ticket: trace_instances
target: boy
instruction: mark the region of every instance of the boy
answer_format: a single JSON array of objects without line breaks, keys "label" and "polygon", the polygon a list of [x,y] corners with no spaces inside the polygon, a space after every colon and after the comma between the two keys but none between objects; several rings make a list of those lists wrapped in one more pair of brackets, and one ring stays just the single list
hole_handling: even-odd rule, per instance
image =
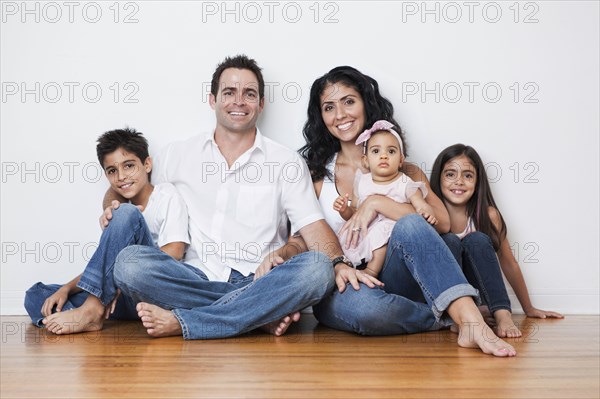
[{"label": "boy", "polygon": [[104,318],[137,319],[136,305],[130,297],[120,296],[113,279],[113,267],[118,254],[124,248],[133,244],[159,247],[163,251],[177,260],[181,260],[189,243],[187,207],[172,184],[165,183],[154,186],[150,183],[152,164],[146,139],[133,129],[108,131],[99,137],[97,147],[98,159],[113,190],[129,201],[131,205],[123,204],[115,212],[113,222],[103,231],[98,247],[83,273],[63,286],[37,283],[28,290],[25,297],[25,306],[34,324],[56,334],[67,334],[102,329]]}]

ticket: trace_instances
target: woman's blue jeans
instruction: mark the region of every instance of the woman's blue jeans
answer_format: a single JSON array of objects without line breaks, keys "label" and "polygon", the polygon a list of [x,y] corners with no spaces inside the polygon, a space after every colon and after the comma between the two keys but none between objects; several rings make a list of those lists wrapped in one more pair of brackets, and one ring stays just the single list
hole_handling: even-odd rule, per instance
[{"label": "woman's blue jeans", "polygon": [[492,314],[498,310],[507,310],[512,312],[510,301],[503,279],[501,270],[498,259],[491,240],[486,234],[476,231],[465,236],[462,240],[452,233],[445,234],[442,237],[461,266],[465,276],[470,283],[480,291],[483,301],[487,306]]},{"label": "woman's blue jeans", "polygon": [[[113,217],[108,226],[104,229],[97,248],[86,267],[77,286],[84,290],[70,296],[64,305],[62,310],[67,311],[81,306],[90,294],[95,296],[105,305],[109,304],[116,295],[116,287],[113,275],[114,264],[119,252],[127,246],[136,244],[154,247],[152,237],[142,214],[137,207],[130,204],[121,204],[119,208],[113,210]],[[27,291],[25,296],[24,305],[34,324],[43,328],[42,321],[44,317],[40,312],[44,301],[58,290],[62,286],[57,284],[48,285],[38,282]],[[115,311],[110,317],[116,319],[138,319],[135,302],[125,295],[121,295],[117,302]]]},{"label": "woman's blue jeans", "polygon": [[478,301],[478,292],[467,281],[454,257],[437,232],[419,215],[413,214],[401,218],[395,225],[388,244],[385,263],[378,278],[386,285],[382,288],[370,288],[362,283],[358,292],[348,285],[343,293],[335,291],[314,308],[314,313],[318,320],[325,325],[337,329],[365,335],[394,335],[436,330],[453,323],[445,311],[453,301],[463,296],[472,296]]}]

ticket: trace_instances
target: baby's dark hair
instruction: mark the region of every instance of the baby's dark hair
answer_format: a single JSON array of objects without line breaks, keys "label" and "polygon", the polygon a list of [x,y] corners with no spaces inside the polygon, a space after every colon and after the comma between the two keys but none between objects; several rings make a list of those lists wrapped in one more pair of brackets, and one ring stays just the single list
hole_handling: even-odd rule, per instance
[{"label": "baby's dark hair", "polygon": [[103,162],[106,156],[120,148],[134,154],[144,163],[149,156],[148,143],[142,133],[130,128],[126,128],[124,129],[120,129],[108,131],[102,134],[97,141],[97,156],[101,166],[104,168]]}]

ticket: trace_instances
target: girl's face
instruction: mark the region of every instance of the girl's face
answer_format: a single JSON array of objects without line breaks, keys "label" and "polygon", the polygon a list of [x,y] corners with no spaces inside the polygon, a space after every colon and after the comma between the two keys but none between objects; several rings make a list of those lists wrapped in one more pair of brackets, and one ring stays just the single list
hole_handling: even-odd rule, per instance
[{"label": "girl's face", "polygon": [[324,123],[332,135],[343,142],[347,142],[354,141],[359,134],[364,130],[365,118],[365,113],[364,104],[361,95],[353,88],[340,83],[328,84],[323,91],[320,98],[321,106],[321,113]]},{"label": "girl's face", "polygon": [[398,174],[403,161],[403,156],[400,150],[400,146],[395,136],[386,131],[380,131],[372,135],[368,142],[367,153],[363,158],[372,174],[374,181],[384,182],[394,179]]},{"label": "girl's face", "polygon": [[442,171],[440,184],[442,195],[447,203],[457,206],[465,206],[473,195],[476,188],[477,178],[476,169],[472,161],[464,155],[451,158],[444,166]]}]

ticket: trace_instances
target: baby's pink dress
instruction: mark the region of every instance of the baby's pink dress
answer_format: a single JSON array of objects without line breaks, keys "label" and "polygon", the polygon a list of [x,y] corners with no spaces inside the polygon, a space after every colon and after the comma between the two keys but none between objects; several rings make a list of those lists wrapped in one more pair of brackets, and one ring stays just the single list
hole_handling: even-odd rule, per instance
[{"label": "baby's pink dress", "polygon": [[[409,203],[408,198],[414,194],[417,190],[421,190],[425,199],[428,190],[423,182],[415,182],[404,174],[394,181],[388,184],[377,184],[373,182],[371,173],[363,174],[359,169],[355,176],[354,186],[359,198],[359,206],[368,196],[377,194],[386,196],[400,203]],[[373,251],[387,244],[391,235],[392,230],[396,222],[380,214],[369,224],[366,236],[361,232],[360,239],[356,248],[344,248],[346,234],[340,235],[339,238],[346,256],[355,266],[360,265],[364,261],[369,262],[372,258]]]}]

